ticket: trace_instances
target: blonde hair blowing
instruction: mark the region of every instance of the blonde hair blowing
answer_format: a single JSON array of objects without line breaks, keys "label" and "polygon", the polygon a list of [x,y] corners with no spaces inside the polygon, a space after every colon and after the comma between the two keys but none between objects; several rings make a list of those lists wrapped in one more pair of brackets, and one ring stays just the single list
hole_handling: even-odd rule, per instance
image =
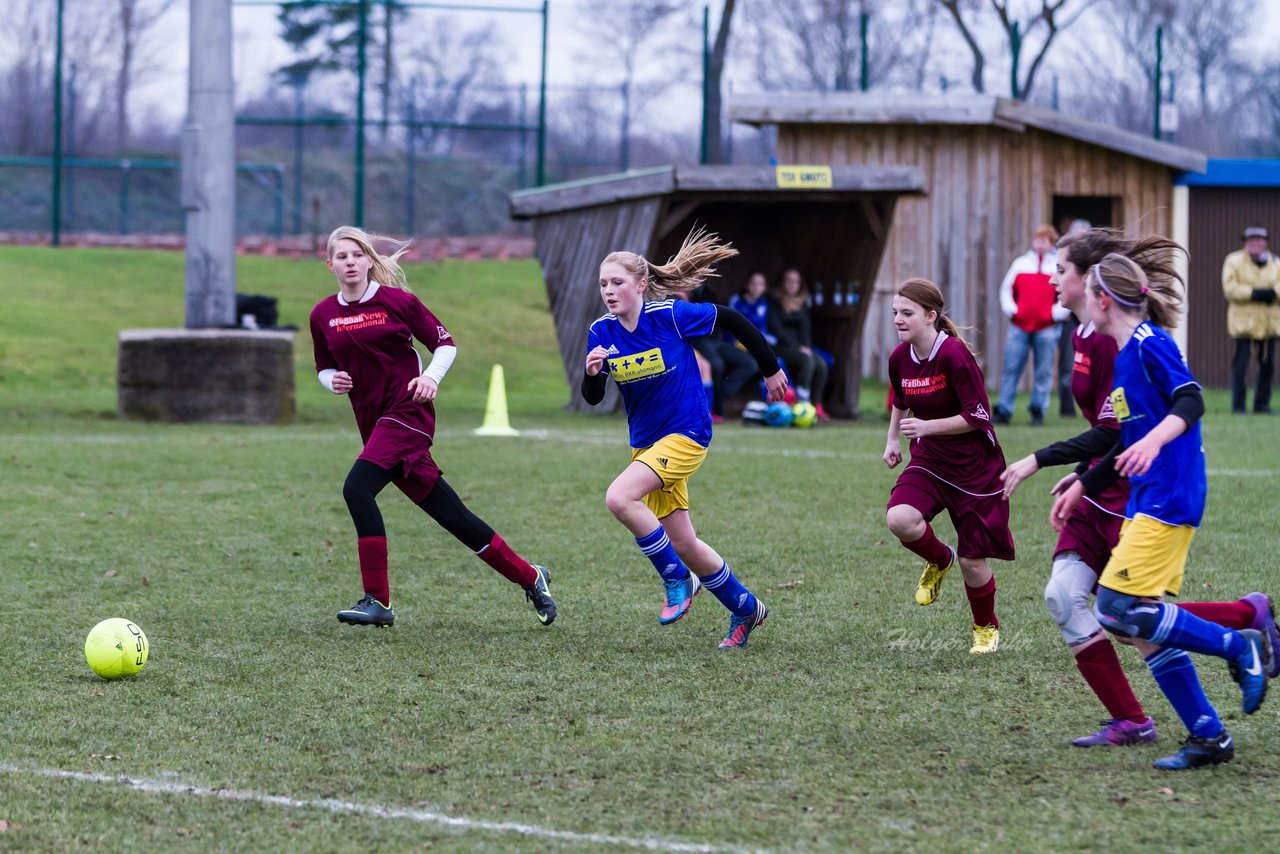
[{"label": "blonde hair blowing", "polygon": [[[337,242],[344,239],[354,241],[373,262],[369,272],[369,279],[383,285],[409,290],[406,276],[398,261],[410,246],[408,241],[399,241],[383,236],[366,232],[358,227],[343,225],[333,230],[327,241],[327,259],[332,260]],[[380,255],[373,246],[375,240],[391,244],[397,249],[389,256]]]},{"label": "blonde hair blowing", "polygon": [[1176,328],[1184,301],[1180,283],[1177,279],[1149,278],[1141,266],[1125,255],[1111,252],[1089,269],[1086,285],[1097,295],[1107,293],[1119,308],[1131,313],[1144,313],[1156,325],[1165,329]]},{"label": "blonde hair blowing", "polygon": [[648,280],[647,294],[656,300],[666,299],[676,293],[695,290],[706,278],[719,275],[714,270],[714,264],[739,254],[730,244],[720,244],[718,235],[699,228],[688,235],[677,253],[664,265],[655,265],[633,252],[619,251],[609,254],[602,263],[617,263],[635,277]]}]

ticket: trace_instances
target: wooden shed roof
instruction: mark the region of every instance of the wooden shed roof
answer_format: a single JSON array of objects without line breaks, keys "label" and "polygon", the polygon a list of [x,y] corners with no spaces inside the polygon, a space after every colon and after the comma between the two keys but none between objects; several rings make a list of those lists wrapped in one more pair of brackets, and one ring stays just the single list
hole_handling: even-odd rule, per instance
[{"label": "wooden shed roof", "polygon": [[1001,97],[986,95],[910,95],[883,93],[790,94],[765,93],[734,96],[729,100],[728,113],[730,119],[748,124],[843,124],[888,125],[901,124],[990,125],[1021,134],[1031,128],[1063,136],[1184,171],[1202,172],[1206,170],[1207,157],[1203,153],[1111,126],[1069,116],[1057,111]]},{"label": "wooden shed roof", "polygon": [[757,197],[777,201],[789,199],[816,201],[829,194],[846,195],[851,192],[904,194],[925,192],[924,171],[914,166],[871,167],[857,166],[837,166],[832,168],[832,187],[821,189],[778,188],[776,169],[765,166],[679,166],[669,165],[514,192],[511,198],[511,216],[519,220],[578,209],[650,197],[690,194]]}]

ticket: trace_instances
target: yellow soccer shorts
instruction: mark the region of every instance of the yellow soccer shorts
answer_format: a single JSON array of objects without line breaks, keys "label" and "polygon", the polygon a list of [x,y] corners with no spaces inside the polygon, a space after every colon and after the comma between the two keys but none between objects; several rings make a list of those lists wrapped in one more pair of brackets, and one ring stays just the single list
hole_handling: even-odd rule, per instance
[{"label": "yellow soccer shorts", "polygon": [[1143,597],[1160,597],[1166,594],[1177,595],[1183,579],[1187,557],[1196,528],[1169,525],[1145,515],[1139,515],[1122,523],[1119,541],[1112,551],[1111,557],[1099,579],[1100,585],[1121,593]]},{"label": "yellow soccer shorts", "polygon": [[632,461],[639,461],[654,471],[662,481],[661,488],[646,495],[643,500],[660,520],[676,511],[689,509],[688,479],[697,471],[707,454],[707,449],[684,435],[672,434],[664,437],[650,447],[642,449],[632,449]]}]

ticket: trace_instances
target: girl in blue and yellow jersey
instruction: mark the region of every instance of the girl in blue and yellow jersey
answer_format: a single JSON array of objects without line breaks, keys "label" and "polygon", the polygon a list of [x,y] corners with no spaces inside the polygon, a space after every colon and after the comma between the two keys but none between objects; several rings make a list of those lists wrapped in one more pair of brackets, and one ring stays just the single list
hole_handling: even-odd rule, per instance
[{"label": "girl in blue and yellow jersey", "polygon": [[1140,266],[1128,257],[1113,252],[1091,267],[1086,279],[1086,311],[1098,332],[1110,336],[1117,344],[1110,401],[1120,428],[1120,438],[1108,454],[1058,496],[1050,516],[1055,529],[1061,531],[1082,495],[1097,495],[1119,477],[1129,478],[1130,490],[1120,537],[1098,581],[1095,614],[1104,629],[1130,640],[1143,656],[1156,681],[1190,732],[1180,751],[1153,763],[1162,770],[1179,770],[1229,761],[1234,755],[1233,741],[1203,691],[1188,651],[1225,658],[1242,691],[1243,712],[1255,713],[1265,696],[1272,649],[1269,636],[1254,629],[1232,630],[1161,601],[1179,593],[1191,540],[1203,517],[1207,490],[1206,467],[1199,426],[1204,407],[1200,389],[1166,329],[1174,325],[1183,297],[1173,281],[1149,280]]},{"label": "girl in blue and yellow jersey", "polygon": [[630,251],[613,252],[600,265],[599,291],[608,311],[589,328],[582,396],[591,405],[603,399],[607,374],[617,383],[628,416],[632,462],[607,488],[606,504],[615,517],[630,531],[663,580],[667,598],[659,622],[668,626],[683,617],[701,587],[707,587],[731,613],[729,630],[719,649],[745,648],[751,631],[767,618],[768,609],[739,582],[720,554],[698,538],[689,517],[688,480],[703,462],[712,437],[709,409],[690,339],[726,330],[746,346],[764,377],[770,400],[781,400],[789,385],[774,353],[758,330],[740,312],[711,303],[693,303],[668,297],[694,289],[715,272],[713,264],[738,254],[730,245],[720,243],[715,235],[696,231],[685,240],[678,253],[664,265],[657,265]]}]

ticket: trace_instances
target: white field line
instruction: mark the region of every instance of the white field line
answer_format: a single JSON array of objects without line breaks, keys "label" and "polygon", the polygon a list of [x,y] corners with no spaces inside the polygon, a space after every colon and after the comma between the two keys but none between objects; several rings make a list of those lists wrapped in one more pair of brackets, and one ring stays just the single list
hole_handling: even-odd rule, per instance
[{"label": "white field line", "polygon": [[[736,455],[858,460],[879,459],[883,448],[879,443],[851,443],[849,450],[833,450],[735,444],[732,437],[717,437],[713,447]],[[286,431],[269,430],[250,435],[227,435],[220,444],[225,447],[275,441],[338,441],[354,447],[359,445],[359,436],[353,431],[331,430],[319,431],[294,429]],[[597,446],[626,447],[626,433],[594,430],[584,432],[537,429],[521,430],[521,438]],[[69,444],[137,444],[140,437],[109,434],[64,435],[30,434],[0,436],[5,441]],[[1207,468],[1207,475],[1211,477],[1256,478],[1275,478],[1280,472],[1274,469],[1225,469]],[[437,439],[447,439],[452,442],[470,438],[487,442],[492,440],[473,436],[470,431],[445,430],[437,432]],[[156,442],[159,437],[148,436],[148,443]],[[860,444],[868,444],[868,450],[859,450]],[[180,441],[188,441],[189,437],[183,436]]]},{"label": "white field line", "polygon": [[723,852],[740,852],[748,849],[683,842],[654,837],[631,837],[558,830],[527,824],[478,820],[417,809],[389,807],[330,799],[297,799],[257,792],[205,787],[159,780],[48,768],[29,768],[9,763],[0,763],[0,773],[23,776],[125,786],[149,794],[204,797],[235,802],[246,802],[289,809],[316,810],[332,813],[348,813],[382,819],[400,819],[459,830],[510,834],[589,845],[622,847],[667,852],[696,852],[700,854],[719,854]]}]

